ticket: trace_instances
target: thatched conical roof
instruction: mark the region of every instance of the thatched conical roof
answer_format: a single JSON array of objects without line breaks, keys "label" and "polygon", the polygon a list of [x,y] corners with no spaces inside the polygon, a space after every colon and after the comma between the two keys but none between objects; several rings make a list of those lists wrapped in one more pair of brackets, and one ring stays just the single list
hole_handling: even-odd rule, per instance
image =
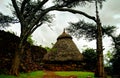
[{"label": "thatched conical roof", "polygon": [[81,53],[79,51],[75,44],[72,40],[72,37],[68,34],[65,32],[65,29],[64,31],[59,37],[58,35],[57,41],[53,47],[50,52],[46,53],[46,54],[43,59],[45,61],[63,61],[61,62],[66,61],[81,61],[83,57]]}]

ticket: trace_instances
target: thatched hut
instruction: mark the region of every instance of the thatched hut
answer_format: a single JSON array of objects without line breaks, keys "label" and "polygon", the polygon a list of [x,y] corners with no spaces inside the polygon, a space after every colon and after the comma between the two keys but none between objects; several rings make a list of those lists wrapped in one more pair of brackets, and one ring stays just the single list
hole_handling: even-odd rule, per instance
[{"label": "thatched hut", "polygon": [[53,47],[50,51],[51,52],[46,53],[46,54],[43,59],[44,63],[45,63],[44,67],[47,69],[52,70],[72,70],[79,69],[75,67],[79,67],[80,69],[81,65],[81,62],[83,57],[82,55],[73,41],[71,36],[65,32],[65,29],[64,31],[59,37],[58,35],[57,41]]}]

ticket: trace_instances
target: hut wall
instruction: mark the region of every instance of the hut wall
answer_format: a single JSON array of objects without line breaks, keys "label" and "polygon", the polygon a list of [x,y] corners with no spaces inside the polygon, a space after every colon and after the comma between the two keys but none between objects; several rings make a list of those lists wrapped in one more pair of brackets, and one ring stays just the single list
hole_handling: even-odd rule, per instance
[{"label": "hut wall", "polygon": [[43,67],[44,70],[55,71],[75,71],[84,70],[82,69],[83,67],[84,66],[79,63],[46,63],[48,64],[44,64]]}]

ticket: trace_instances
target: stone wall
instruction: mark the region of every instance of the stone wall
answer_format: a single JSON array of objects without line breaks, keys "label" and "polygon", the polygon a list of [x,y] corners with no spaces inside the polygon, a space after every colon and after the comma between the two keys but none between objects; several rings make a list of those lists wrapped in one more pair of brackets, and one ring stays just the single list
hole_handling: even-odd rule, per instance
[{"label": "stone wall", "polygon": [[74,71],[83,70],[82,67],[82,65],[74,64],[44,64],[43,66],[43,70],[56,71]]}]

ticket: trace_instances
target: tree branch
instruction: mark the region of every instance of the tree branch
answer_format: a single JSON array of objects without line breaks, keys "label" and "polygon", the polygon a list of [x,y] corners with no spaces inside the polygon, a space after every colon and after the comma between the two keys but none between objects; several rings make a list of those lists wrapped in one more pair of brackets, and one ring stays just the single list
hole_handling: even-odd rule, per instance
[{"label": "tree branch", "polygon": [[43,6],[45,3],[49,1],[50,0],[44,0],[39,4],[38,8]]},{"label": "tree branch", "polygon": [[36,6],[36,7],[33,12],[36,13],[45,3],[49,1],[50,0],[44,0],[40,3],[38,4],[40,5]]},{"label": "tree branch", "polygon": [[30,34],[32,34],[37,28],[43,24],[43,22],[41,22],[41,23],[37,25],[31,30]]},{"label": "tree branch", "polygon": [[[28,36],[30,34],[41,25],[44,23],[41,22],[42,23],[38,24],[40,21],[41,21],[42,17],[45,17],[43,16],[51,10],[54,10],[52,9],[56,7],[54,6],[48,8],[40,14],[36,20],[29,24],[29,29],[28,27],[25,31],[25,33],[23,38],[27,38],[25,36]],[[39,25],[35,25],[37,24]]]},{"label": "tree branch", "polygon": [[12,4],[15,10],[16,14],[16,16],[17,16],[19,20],[21,25],[22,25],[21,28],[21,35],[22,37],[22,33],[24,29],[24,20],[23,15],[22,15],[16,2],[16,0],[11,0],[12,2]]},{"label": "tree branch", "polygon": [[[47,8],[42,12],[41,13],[36,20],[32,22],[27,30],[28,31],[32,30],[33,29],[35,25],[39,23],[40,20],[41,22],[41,20],[44,16],[45,15],[49,12],[54,10],[61,11],[66,11],[76,14],[77,13],[82,15],[90,19],[91,19],[96,22],[96,20],[94,16],[91,16],[87,14],[84,12],[71,9],[63,8],[60,7],[62,6],[58,6],[54,5],[55,6],[52,6],[48,8]],[[46,0],[46,1],[47,1],[48,0]]]},{"label": "tree branch", "polygon": [[96,22],[96,20],[94,16],[91,16],[87,14],[84,12],[72,9],[62,8],[60,7],[62,6],[58,6],[54,5],[56,6],[52,6],[46,9],[42,12],[41,13],[37,19],[31,24],[31,28],[29,29],[32,29],[33,28],[35,24],[39,23],[39,22],[45,14],[46,14],[50,11],[56,10],[59,11],[66,11],[76,14],[77,13],[82,15],[90,19],[91,19]]},{"label": "tree branch", "polygon": [[26,40],[27,40],[28,36],[30,36],[37,28],[43,24],[43,22],[39,23],[41,24],[35,25],[31,30],[30,28],[27,30],[26,31],[24,34],[23,39]]},{"label": "tree branch", "polygon": [[39,20],[40,22],[43,16],[44,18],[44,14],[45,15],[50,11],[54,10],[56,7],[57,6],[52,6],[46,9],[42,12],[41,13],[35,21],[33,21],[32,25],[31,23],[31,28],[30,28],[31,30],[34,26],[35,25],[39,23]]},{"label": "tree branch", "polygon": [[56,10],[59,11],[65,11],[70,12],[74,14],[79,14],[84,16],[88,18],[94,20],[92,21],[96,22],[96,18],[93,16],[91,16],[84,12],[72,9],[66,8],[62,8],[62,6],[53,6],[51,7],[46,9],[43,13],[44,14],[39,15],[41,16],[45,14],[44,13],[46,14],[47,13],[50,11]]},{"label": "tree branch", "polygon": [[22,4],[21,5],[21,13],[23,14],[25,7],[25,5],[31,0],[23,0]]},{"label": "tree branch", "polygon": [[45,3],[49,1],[50,0],[44,0],[37,6],[36,7],[33,11],[33,13],[32,11],[30,16],[32,16],[28,18],[31,19],[32,19],[37,11],[39,11],[40,8],[41,10],[41,8]]},{"label": "tree branch", "polygon": [[[28,25],[30,25],[29,28],[28,28],[24,31],[26,32],[25,36],[27,36],[28,35],[41,25],[42,25],[42,21],[39,25],[37,25],[36,24],[40,23],[39,22],[42,18],[43,16],[44,18],[44,15],[57,6],[53,6],[51,7],[50,7],[45,10],[39,15],[37,19],[30,24]],[[37,26],[35,28],[35,25]],[[32,30],[32,31],[31,32],[31,30]]]},{"label": "tree branch", "polygon": [[61,11],[66,11],[70,12],[74,14],[80,14],[90,19],[91,19],[96,22],[96,20],[94,16],[91,16],[84,12],[72,9],[66,8],[58,8],[54,10]]},{"label": "tree branch", "polygon": [[16,0],[11,0],[16,13],[16,14],[20,21],[22,21],[22,16],[18,6],[16,2]]}]

